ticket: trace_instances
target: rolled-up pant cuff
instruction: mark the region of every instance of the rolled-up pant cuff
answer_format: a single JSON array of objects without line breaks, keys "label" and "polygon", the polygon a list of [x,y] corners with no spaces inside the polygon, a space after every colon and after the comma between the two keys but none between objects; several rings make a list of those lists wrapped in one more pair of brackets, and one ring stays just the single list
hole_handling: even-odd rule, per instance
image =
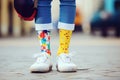
[{"label": "rolled-up pant cuff", "polygon": [[35,24],[35,30],[48,30],[53,29],[53,27],[52,23],[47,23],[45,24]]},{"label": "rolled-up pant cuff", "polygon": [[74,28],[75,24],[72,24],[60,22],[58,24],[58,29],[62,29],[69,30],[74,30]]}]

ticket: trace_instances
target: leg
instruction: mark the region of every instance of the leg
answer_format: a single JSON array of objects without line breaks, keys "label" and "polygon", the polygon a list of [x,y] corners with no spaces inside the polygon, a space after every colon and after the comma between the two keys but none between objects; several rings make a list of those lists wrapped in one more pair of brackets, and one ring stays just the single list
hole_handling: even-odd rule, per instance
[{"label": "leg", "polygon": [[36,61],[30,68],[30,71],[33,72],[47,72],[51,70],[52,69],[51,58],[50,60],[51,56],[50,58],[51,53],[50,48],[50,31],[48,30],[52,29],[51,16],[51,5],[50,5],[52,0],[38,0],[38,10],[35,20],[35,28],[37,32],[39,41],[40,43],[40,48],[41,54],[36,55],[37,60]]},{"label": "leg", "polygon": [[75,0],[60,0],[61,4],[60,5],[60,17],[58,25],[59,30],[60,28],[59,32],[60,38],[60,43],[59,48],[57,53],[58,55],[57,67],[56,65],[58,71],[63,72],[73,72],[77,70],[77,66],[73,63],[72,63],[69,54],[68,56],[69,51],[68,51],[70,40],[72,33],[72,32],[74,29],[74,21],[76,8],[75,5]]},{"label": "leg", "polygon": [[58,25],[58,27],[60,30],[59,29],[60,39],[60,43],[58,51],[58,55],[62,53],[68,53],[68,51],[70,40],[72,34],[72,30],[74,30],[74,23],[75,15],[76,11],[75,0],[60,0],[60,4],[61,2],[60,7],[60,17]]},{"label": "leg", "polygon": [[53,0],[39,0],[38,3],[38,10],[35,20],[35,28],[37,32],[39,41],[40,41],[41,51],[41,52],[45,52],[49,54],[51,54],[50,49],[50,31],[48,30],[52,29],[51,16],[51,1]]}]

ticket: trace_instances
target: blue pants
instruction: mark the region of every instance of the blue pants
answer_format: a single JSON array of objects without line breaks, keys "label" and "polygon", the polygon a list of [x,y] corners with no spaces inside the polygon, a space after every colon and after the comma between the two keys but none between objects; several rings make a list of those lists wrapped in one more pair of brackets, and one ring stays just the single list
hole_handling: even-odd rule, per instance
[{"label": "blue pants", "polygon": [[[75,0],[60,0],[60,13],[58,27],[59,28],[61,29],[74,30],[74,21],[76,9]],[[52,29],[51,13],[51,4],[52,0],[38,0],[38,11],[36,16],[35,21],[36,30],[43,30]]]}]

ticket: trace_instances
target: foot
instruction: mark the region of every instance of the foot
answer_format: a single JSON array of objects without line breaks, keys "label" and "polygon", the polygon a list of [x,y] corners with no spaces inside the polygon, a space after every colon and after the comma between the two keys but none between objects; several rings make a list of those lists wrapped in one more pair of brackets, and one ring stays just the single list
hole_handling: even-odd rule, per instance
[{"label": "foot", "polygon": [[45,53],[42,53],[38,55],[37,54],[36,59],[37,59],[35,63],[32,65],[31,64],[30,70],[32,73],[43,72],[48,72],[52,70],[51,57],[49,54]]},{"label": "foot", "polygon": [[67,54],[63,53],[58,56],[58,61],[56,67],[58,71],[63,72],[76,72],[77,71],[77,67],[71,60],[70,56]]}]

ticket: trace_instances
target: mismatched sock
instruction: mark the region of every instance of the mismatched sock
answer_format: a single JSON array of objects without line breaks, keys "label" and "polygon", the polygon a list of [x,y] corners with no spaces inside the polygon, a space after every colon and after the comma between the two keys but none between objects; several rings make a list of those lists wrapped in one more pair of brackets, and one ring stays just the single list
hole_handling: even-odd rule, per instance
[{"label": "mismatched sock", "polygon": [[72,33],[72,32],[73,31],[69,30],[60,29],[59,31],[60,41],[59,48],[57,54],[60,55],[61,53],[65,53],[68,54],[70,52],[68,50],[69,46]]},{"label": "mismatched sock", "polygon": [[51,55],[50,46],[50,31],[46,30],[41,30],[43,31],[37,31],[38,37],[40,44],[41,52],[45,52]]}]

